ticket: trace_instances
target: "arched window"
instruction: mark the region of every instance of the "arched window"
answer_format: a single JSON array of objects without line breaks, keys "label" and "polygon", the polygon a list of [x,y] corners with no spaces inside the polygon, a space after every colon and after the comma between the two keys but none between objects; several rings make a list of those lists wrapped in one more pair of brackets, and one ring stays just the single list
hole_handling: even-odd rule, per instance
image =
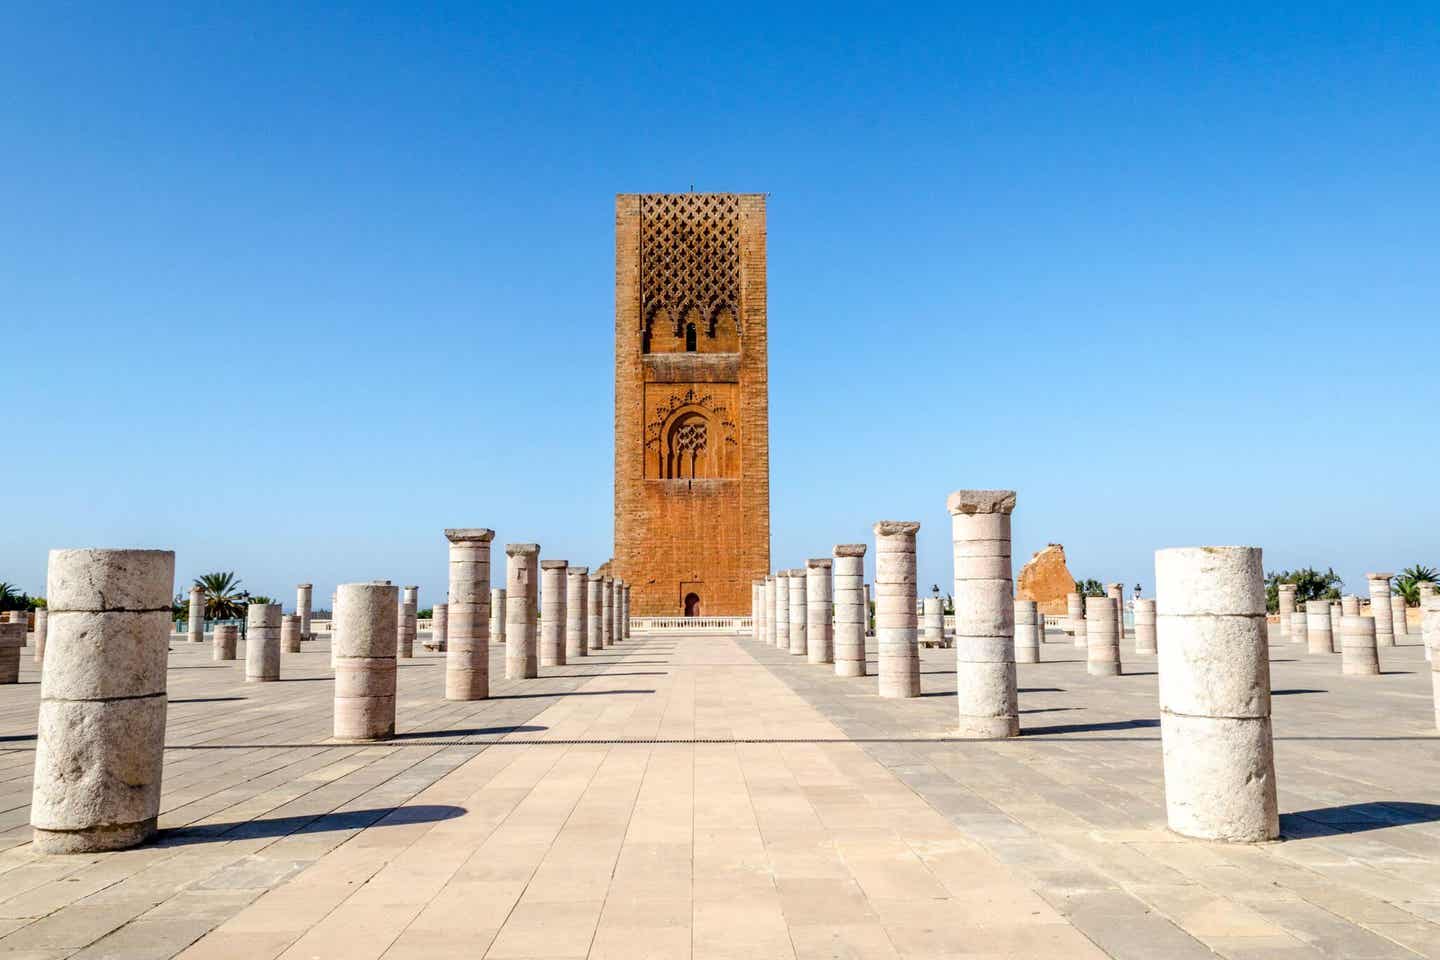
[{"label": "arched window", "polygon": [[676,418],[669,429],[666,439],[666,450],[665,477],[669,479],[693,479],[708,473],[708,426],[705,416],[697,412],[692,412]]},{"label": "arched window", "polygon": [[695,352],[697,349],[697,329],[694,322],[691,322],[686,325],[685,336],[686,352]]}]

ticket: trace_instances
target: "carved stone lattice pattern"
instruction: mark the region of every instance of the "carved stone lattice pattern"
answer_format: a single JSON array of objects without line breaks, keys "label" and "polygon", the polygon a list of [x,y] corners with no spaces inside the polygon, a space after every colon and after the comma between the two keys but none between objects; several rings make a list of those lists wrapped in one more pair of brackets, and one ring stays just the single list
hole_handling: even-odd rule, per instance
[{"label": "carved stone lattice pattern", "polygon": [[687,389],[683,394],[675,393],[670,395],[665,403],[656,406],[653,418],[646,423],[646,448],[659,449],[662,431],[675,412],[683,407],[692,405],[704,408],[723,429],[722,439],[725,444],[733,446],[737,444],[734,434],[735,423],[727,417],[727,408],[722,404],[716,403],[710,395],[697,393],[694,389]]},{"label": "carved stone lattice pattern", "polygon": [[654,194],[641,197],[640,238],[642,325],[647,328],[658,310],[664,309],[675,326],[676,335],[682,335],[684,319],[692,307],[698,311],[707,327],[713,331],[718,314],[727,308],[739,324],[740,279],[739,206],[736,196],[720,194]]},{"label": "carved stone lattice pattern", "polygon": [[674,448],[678,451],[696,453],[705,449],[706,445],[706,426],[703,420],[684,424],[677,429],[674,439]]}]

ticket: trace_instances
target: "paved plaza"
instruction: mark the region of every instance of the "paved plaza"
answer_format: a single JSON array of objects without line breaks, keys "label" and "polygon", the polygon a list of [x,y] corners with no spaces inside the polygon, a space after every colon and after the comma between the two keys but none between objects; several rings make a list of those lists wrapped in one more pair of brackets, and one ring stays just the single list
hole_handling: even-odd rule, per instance
[{"label": "paved plaza", "polygon": [[1051,630],[1037,664],[1020,665],[1021,738],[974,743],[943,739],[956,720],[953,650],[922,650],[920,698],[881,701],[874,677],[848,679],[745,637],[638,637],[532,680],[504,681],[503,649],[492,648],[492,700],[445,702],[442,654],[399,661],[398,739],[381,745],[331,744],[332,670],[324,641],[284,656],[281,682],[244,684],[244,660],[212,663],[209,646],[172,638],[161,835],[137,850],[45,858],[32,853],[28,823],[39,680],[26,649],[19,686],[0,687],[0,948],[9,957],[365,958],[478,957],[1193,957],[1366,958],[1440,956],[1440,782],[1428,670],[1419,643],[1381,651],[1383,676],[1341,677],[1338,660],[1272,638],[1275,744],[1283,842],[1250,846],[1185,840],[1166,830],[1154,656],[1136,656],[1127,637],[1124,677],[1088,677],[1082,652]]}]

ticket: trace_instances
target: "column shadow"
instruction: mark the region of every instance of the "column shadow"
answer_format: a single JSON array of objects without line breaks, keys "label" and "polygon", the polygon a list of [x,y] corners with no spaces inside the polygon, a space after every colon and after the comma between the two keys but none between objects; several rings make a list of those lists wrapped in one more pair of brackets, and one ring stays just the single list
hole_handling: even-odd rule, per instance
[{"label": "column shadow", "polygon": [[389,741],[406,740],[431,740],[452,737],[462,737],[484,735],[502,735],[512,733],[545,731],[548,727],[541,725],[512,725],[492,727],[448,729],[432,731],[410,731],[393,735]]},{"label": "column shadow", "polygon": [[298,834],[360,829],[374,825],[387,826],[441,821],[461,816],[467,812],[465,808],[449,805],[398,806],[334,812],[318,815],[303,815],[221,823],[161,830],[149,845],[161,847],[181,846],[213,842],[227,842],[239,839],[270,838]]},{"label": "column shadow", "polygon": [[1073,733],[1128,730],[1160,727],[1159,719],[1135,719],[1120,721],[1068,724],[1023,728],[1020,736],[1036,736]]},{"label": "column shadow", "polygon": [[1376,801],[1355,803],[1283,814],[1279,817],[1282,835],[1290,839],[1364,832],[1392,827],[1435,822],[1440,821],[1440,805],[1422,802],[1392,801]]}]

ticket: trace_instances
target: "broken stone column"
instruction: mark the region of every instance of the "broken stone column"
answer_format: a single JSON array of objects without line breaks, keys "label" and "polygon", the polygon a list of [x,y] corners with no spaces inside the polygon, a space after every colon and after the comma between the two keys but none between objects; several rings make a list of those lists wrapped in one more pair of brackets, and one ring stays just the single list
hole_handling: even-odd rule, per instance
[{"label": "broken stone column", "polygon": [[505,588],[490,588],[490,638],[496,643],[507,643],[507,593]]},{"label": "broken stone column", "polygon": [[55,643],[49,644],[42,677],[30,818],[35,852],[50,854],[92,853],[136,846],[155,832],[160,801],[167,700],[167,664],[175,554],[156,550],[67,549],[50,551],[46,595]]},{"label": "broken stone column", "polygon": [[623,638],[628,639],[632,637],[632,631],[630,619],[631,585],[626,582],[624,590],[623,597],[622,616]]},{"label": "broken stone column", "polygon": [[1356,616],[1360,615],[1360,601],[1358,597],[1353,595],[1346,595],[1341,597],[1342,616]]},{"label": "broken stone column", "polygon": [[247,608],[246,637],[246,682],[268,682],[280,680],[280,646],[281,606],[277,604],[250,603]]},{"label": "broken stone column", "polygon": [[1392,595],[1390,599],[1392,610],[1393,633],[1396,640],[1408,637],[1409,630],[1408,625],[1407,605],[1403,597]]},{"label": "broken stone column", "polygon": [[432,613],[432,622],[431,631],[432,643],[438,652],[446,652],[448,648],[448,604],[444,603],[433,604]]},{"label": "broken stone column", "polygon": [[1137,598],[1134,602],[1135,652],[1139,654],[1155,654],[1157,650],[1157,611],[1155,599]]},{"label": "broken stone column", "polygon": [[777,648],[788,653],[790,648],[789,636],[790,624],[790,570],[781,570],[776,572],[776,601],[775,605],[776,615],[775,631]]},{"label": "broken stone column", "polygon": [[943,605],[940,598],[932,596],[923,599],[922,637],[925,643],[938,646],[943,645],[944,635],[944,622]]},{"label": "broken stone column", "polygon": [[418,586],[405,586],[402,591],[400,604],[397,615],[397,656],[401,658],[412,658],[414,654],[414,646],[418,631]]},{"label": "broken stone column", "polygon": [[1302,610],[1298,610],[1290,615],[1291,624],[1290,629],[1290,641],[1299,644],[1308,644],[1307,614]]},{"label": "broken stone column", "polygon": [[772,646],[776,645],[775,632],[775,616],[776,596],[775,579],[773,575],[767,574],[765,581],[765,587],[763,601],[765,611],[764,615],[765,621],[765,632],[761,641]]},{"label": "broken stone column", "polygon": [[308,640],[313,639],[311,626],[313,585],[309,583],[302,583],[297,586],[297,600],[296,609],[301,621],[301,640]]},{"label": "broken stone column", "polygon": [[297,615],[284,615],[281,620],[280,637],[281,650],[285,653],[299,653],[301,649],[301,618]]},{"label": "broken stone column", "polygon": [[614,631],[615,617],[614,594],[614,579],[606,575],[602,580],[602,615],[601,632],[602,646],[609,649],[615,642]]},{"label": "broken stone column", "polygon": [[1374,618],[1346,615],[1342,620],[1342,675],[1363,676],[1374,676],[1380,674],[1377,645],[1377,628]]},{"label": "broken stone column", "polygon": [[860,677],[866,675],[865,636],[865,622],[867,618],[864,589],[864,566],[865,544],[837,544],[833,549],[834,643],[835,675],[843,677]]},{"label": "broken stone column", "polygon": [[1107,595],[1115,605],[1116,609],[1114,628],[1116,632],[1116,641],[1117,645],[1123,642],[1124,632],[1123,616],[1125,607],[1123,582],[1107,584]]},{"label": "broken stone column", "polygon": [[25,643],[26,625],[23,621],[6,618],[0,625],[0,684],[18,684],[21,650]]},{"label": "broken stone column", "polygon": [[603,631],[604,618],[603,614],[604,588],[603,577],[597,573],[589,574],[587,582],[587,639],[591,652],[603,649]]},{"label": "broken stone column", "polygon": [[205,613],[204,590],[199,586],[192,586],[189,599],[189,618],[187,630],[188,641],[192,643],[203,643],[205,620]]},{"label": "broken stone column", "polygon": [[[44,655],[48,632],[48,609],[42,607],[35,610],[35,622],[34,631],[35,643],[32,660],[36,663],[43,663]],[[169,631],[167,627],[167,637]]]},{"label": "broken stone column", "polygon": [[764,619],[764,579],[757,579],[752,582],[752,639],[758,642],[763,640],[765,630]]},{"label": "broken stone column", "polygon": [[800,567],[788,571],[789,575],[789,643],[788,652],[794,656],[807,656],[808,620],[807,587],[808,583],[806,571]]},{"label": "broken stone column", "polygon": [[588,567],[580,566],[569,566],[566,575],[566,613],[565,638],[567,662],[576,658],[587,657],[589,652],[588,637],[589,615],[587,601],[587,583],[589,572]]},{"label": "broken stone column", "polygon": [[1073,644],[1076,648],[1084,649],[1088,647],[1088,630],[1085,618],[1085,599],[1077,592],[1067,593],[1067,615],[1068,631],[1072,634]]},{"label": "broken stone column", "polygon": [[1289,640],[1292,616],[1296,608],[1297,585],[1290,583],[1279,583],[1278,588],[1279,635],[1282,642]]},{"label": "broken stone column", "polygon": [[863,584],[863,612],[862,625],[864,632],[867,636],[873,632],[871,623],[872,615],[872,589],[869,583]]},{"label": "broken stone column", "polygon": [[540,562],[540,587],[541,607],[540,630],[540,664],[547,666],[562,666],[567,664],[566,636],[567,618],[567,578],[568,562],[563,560],[545,560]]},{"label": "broken stone column", "polygon": [[1377,647],[1395,646],[1393,610],[1390,604],[1392,573],[1366,573],[1368,589],[1371,605],[1371,615],[1374,620]]},{"label": "broken stone column", "polygon": [[[1015,600],[1013,604],[1014,628],[1015,632],[1014,647],[1014,655],[1016,663],[1036,663],[1040,661],[1040,632],[1043,619],[1039,614],[1036,602],[1029,600]],[[957,606],[957,642],[958,644],[959,613]]]},{"label": "broken stone column", "polygon": [[212,661],[233,661],[237,659],[239,628],[237,624],[217,624],[212,631]]},{"label": "broken stone column", "polygon": [[1330,600],[1312,600],[1305,603],[1306,632],[1308,652],[1318,654],[1329,654],[1333,652],[1333,640],[1331,628]]},{"label": "broken stone column", "polygon": [[806,636],[807,662],[814,664],[828,664],[834,661],[834,611],[831,580],[832,562],[831,558],[816,558],[807,560],[806,571],[806,605],[807,613]]},{"label": "broken stone column", "polygon": [[1339,653],[1342,633],[1341,626],[1343,615],[1343,606],[1341,602],[1331,600],[1329,606],[1331,653]]},{"label": "broken stone column", "polygon": [[1182,835],[1210,840],[1252,842],[1277,839],[1279,832],[1272,736],[1265,580],[1259,547],[1189,547],[1156,551],[1156,584],[1159,643],[1159,681],[1165,793],[1169,827]]},{"label": "broken stone column", "polygon": [[[386,740],[394,735],[396,722],[396,681],[399,622],[398,589],[392,585],[369,583],[340,584],[341,643],[337,656],[333,714],[333,735],[336,740],[355,741]],[[452,563],[452,598],[454,586],[454,572]]]},{"label": "broken stone column", "polygon": [[506,589],[506,640],[505,663],[507,680],[538,678],[538,656],[536,630],[536,603],[538,598],[537,567],[539,556],[539,545],[532,543],[506,544],[507,564]]},{"label": "broken stone column", "polygon": [[876,543],[876,631],[878,646],[878,687],[880,696],[892,698],[912,698],[920,695],[920,682],[916,608],[916,534],[921,525],[917,522],[881,521],[873,526]]},{"label": "broken stone column", "polygon": [[614,643],[622,642],[624,636],[623,613],[623,604],[624,582],[619,578],[615,578],[613,586],[614,596],[612,613],[614,620],[611,633]]},{"label": "broken stone column", "polygon": [[[968,738],[1001,738],[1019,735],[1015,645],[1016,640],[1011,551],[1011,515],[1017,499],[1013,490],[957,490],[948,496],[946,506],[952,520],[954,578],[956,690],[958,713],[958,736]],[[1031,643],[1038,645],[1032,614],[1029,632]]]},{"label": "broken stone column", "polygon": [[487,699],[489,694],[490,545],[494,535],[494,530],[479,528],[445,529],[445,535],[449,543],[448,622],[445,699],[460,701]]},{"label": "broken stone column", "polygon": [[1118,634],[1114,621],[1116,614],[1116,605],[1112,597],[1086,597],[1087,673],[1096,676],[1118,676],[1122,673]]}]

